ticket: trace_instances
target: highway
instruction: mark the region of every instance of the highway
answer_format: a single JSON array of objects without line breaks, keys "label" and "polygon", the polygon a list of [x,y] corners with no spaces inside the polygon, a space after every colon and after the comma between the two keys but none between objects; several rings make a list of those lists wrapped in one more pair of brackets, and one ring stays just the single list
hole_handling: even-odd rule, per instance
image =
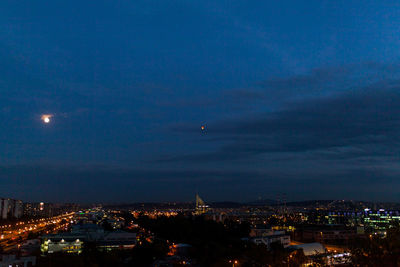
[{"label": "highway", "polygon": [[58,232],[59,230],[68,229],[69,226],[73,218],[74,212],[66,214],[45,218],[30,220],[25,222],[21,221],[13,224],[4,225],[0,226],[0,247],[6,252],[11,250],[18,249],[21,244],[25,241],[30,233],[36,234],[40,233],[43,234]]}]

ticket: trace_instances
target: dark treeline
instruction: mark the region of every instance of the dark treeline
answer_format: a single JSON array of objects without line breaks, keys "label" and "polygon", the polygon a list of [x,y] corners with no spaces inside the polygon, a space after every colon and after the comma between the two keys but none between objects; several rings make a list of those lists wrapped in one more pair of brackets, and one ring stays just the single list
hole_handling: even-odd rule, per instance
[{"label": "dark treeline", "polygon": [[400,266],[400,229],[399,225],[388,229],[386,237],[382,238],[377,235],[371,235],[366,238],[353,240],[351,247],[352,261],[355,266],[394,266],[392,267]]},{"label": "dark treeline", "polygon": [[156,237],[160,238],[171,243],[186,243],[192,246],[191,257],[201,266],[233,266],[228,262],[237,260],[241,266],[298,266],[300,262],[304,262],[304,255],[301,253],[296,253],[290,258],[291,262],[288,261],[289,253],[281,246],[275,243],[269,251],[266,246],[252,244],[241,239],[247,237],[250,231],[250,225],[247,223],[239,223],[232,221],[225,221],[224,224],[210,220],[208,220],[203,217],[196,217],[179,215],[174,217],[160,217],[153,219],[146,216],[141,216],[136,220],[140,226],[154,233]]},{"label": "dark treeline", "polygon": [[201,216],[194,217],[190,216],[179,215],[170,217],[161,216],[155,219],[152,219],[146,216],[141,216],[137,219],[137,223],[142,227],[155,233],[158,237],[167,239],[175,242],[195,244],[208,241],[228,243],[239,240],[243,237],[247,237],[250,231],[250,225],[246,223],[239,224],[232,221],[226,221],[225,224],[219,223],[212,220],[207,220]]}]

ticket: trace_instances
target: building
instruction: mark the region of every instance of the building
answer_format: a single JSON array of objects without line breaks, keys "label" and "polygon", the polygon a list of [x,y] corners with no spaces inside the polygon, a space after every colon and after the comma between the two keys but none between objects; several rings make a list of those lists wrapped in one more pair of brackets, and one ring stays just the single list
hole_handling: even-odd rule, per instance
[{"label": "building", "polygon": [[363,217],[363,213],[362,212],[350,211],[329,211],[325,216],[326,220],[327,218],[326,224],[335,225],[341,225],[354,226],[358,226],[362,224]]},{"label": "building", "polygon": [[133,248],[136,244],[136,233],[132,233],[119,230],[108,232],[110,231],[105,231],[99,226],[95,224],[84,224],[82,225],[74,225],[71,232],[46,235],[42,237],[42,242],[41,249],[42,253],[66,252],[69,253],[81,253],[84,242],[91,242],[95,243],[97,248],[101,250],[126,249]]},{"label": "building", "polygon": [[272,235],[260,237],[255,237],[251,239],[251,241],[258,245],[263,244],[270,248],[272,243],[277,243],[281,245],[285,248],[289,246],[290,242],[290,236],[283,233],[285,232],[282,231],[277,231],[280,232],[284,232],[282,233],[276,233]]},{"label": "building", "polygon": [[64,233],[62,234],[57,234],[45,236],[42,240],[41,250],[43,254],[44,253],[64,252],[69,253],[81,253],[82,251],[83,240],[87,236],[78,234],[70,233]]},{"label": "building", "polygon": [[258,224],[254,226],[253,226],[250,231],[249,236],[252,237],[258,237],[271,235],[275,232],[274,231],[271,227],[264,224]]},{"label": "building", "polygon": [[364,221],[364,225],[366,232],[371,233],[376,233],[380,234],[385,235],[387,229],[396,224],[400,222],[400,215],[398,211],[386,211],[382,209],[375,211],[371,211],[367,208],[365,211]]},{"label": "building", "polygon": [[36,266],[36,258],[35,256],[25,257],[18,257],[15,255],[0,255],[0,267],[17,267],[15,266],[21,267],[25,267]]},{"label": "building", "polygon": [[131,249],[135,246],[137,241],[136,237],[136,233],[134,233],[126,232],[121,230],[118,230],[110,232],[105,232],[104,236],[100,239],[96,241],[97,248],[101,250],[105,250],[124,249]]},{"label": "building", "polygon": [[194,214],[196,215],[200,215],[206,213],[210,209],[209,205],[208,205],[202,200],[198,194],[196,194],[196,203],[195,210]]},{"label": "building", "polygon": [[75,212],[79,210],[79,205],[71,203],[51,203],[38,202],[34,203],[24,203],[23,208],[23,213],[25,216],[32,217],[48,217],[60,215],[66,213]]},{"label": "building", "polygon": [[9,214],[9,199],[0,199],[0,213],[1,219],[7,219]]},{"label": "building", "polygon": [[289,246],[290,242],[290,235],[288,235],[283,231],[277,231],[270,228],[264,225],[255,225],[251,230],[249,235],[251,241],[258,245],[263,244],[270,248],[271,244],[276,243],[282,244],[281,245],[285,248]]},{"label": "building", "polygon": [[24,215],[31,217],[47,217],[54,216],[52,205],[51,203],[47,203],[41,202],[39,203],[25,203],[24,206],[23,211]]},{"label": "building", "polygon": [[21,200],[10,199],[0,198],[0,219],[5,219],[18,218],[22,217],[23,213],[23,204]]},{"label": "building", "polygon": [[352,239],[354,239],[357,235],[357,227],[347,227],[339,225],[315,225],[313,226],[305,226],[297,228],[295,234],[295,240],[299,240],[303,242],[316,242],[323,243],[340,244],[345,243]]},{"label": "building", "polygon": [[23,202],[20,200],[15,200],[14,209],[14,218],[21,218],[23,215]]}]

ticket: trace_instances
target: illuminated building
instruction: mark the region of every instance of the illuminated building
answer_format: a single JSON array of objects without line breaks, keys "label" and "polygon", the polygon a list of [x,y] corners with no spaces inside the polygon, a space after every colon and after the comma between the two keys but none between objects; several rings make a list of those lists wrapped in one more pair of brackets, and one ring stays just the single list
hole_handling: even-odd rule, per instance
[{"label": "illuminated building", "polygon": [[71,253],[81,253],[82,251],[82,244],[83,244],[82,240],[78,238],[84,238],[86,237],[82,235],[70,234],[68,235],[64,234],[62,235],[55,235],[43,241],[41,247],[41,251],[44,253],[64,252]]},{"label": "illuminated building", "polygon": [[341,224],[351,226],[356,226],[362,224],[362,212],[339,211],[331,211],[324,217],[327,219],[327,223],[331,225],[336,225]]},{"label": "illuminated building", "polygon": [[209,206],[205,204],[205,203],[200,197],[197,193],[196,195],[196,200],[195,213],[196,215],[200,215],[205,213],[209,210]]},{"label": "illuminated building", "polygon": [[80,210],[79,209],[79,205],[71,203],[52,203],[37,202],[33,203],[24,203],[23,208],[23,214],[28,217],[49,217],[71,212]]},{"label": "illuminated building", "polygon": [[372,211],[368,209],[365,210],[364,222],[364,226],[366,231],[369,232],[375,232],[379,233],[384,234],[388,228],[392,227],[396,223],[400,222],[400,213],[397,211],[386,211],[382,209],[376,211]]},{"label": "illuminated building", "polygon": [[137,240],[136,237],[136,233],[132,233],[119,230],[113,231],[112,232],[104,231],[99,225],[93,224],[85,224],[81,225],[74,225],[71,232],[46,235],[42,237],[42,242],[41,249],[42,253],[66,252],[67,253],[78,253],[82,252],[82,247],[85,242],[95,242],[96,246],[99,250],[128,249],[133,248],[136,244]]}]

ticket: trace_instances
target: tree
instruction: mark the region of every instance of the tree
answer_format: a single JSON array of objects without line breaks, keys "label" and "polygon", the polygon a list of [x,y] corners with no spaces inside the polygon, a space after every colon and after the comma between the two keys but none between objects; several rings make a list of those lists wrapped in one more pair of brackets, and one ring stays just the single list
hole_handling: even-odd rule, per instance
[{"label": "tree", "polygon": [[352,261],[355,266],[400,266],[400,227],[396,226],[387,230],[387,234],[386,237],[381,237],[377,235],[371,235],[365,238],[360,238],[354,241],[351,245],[351,257]]},{"label": "tree", "polygon": [[114,229],[112,225],[107,221],[104,221],[102,224],[103,229],[106,231],[113,231]]}]

